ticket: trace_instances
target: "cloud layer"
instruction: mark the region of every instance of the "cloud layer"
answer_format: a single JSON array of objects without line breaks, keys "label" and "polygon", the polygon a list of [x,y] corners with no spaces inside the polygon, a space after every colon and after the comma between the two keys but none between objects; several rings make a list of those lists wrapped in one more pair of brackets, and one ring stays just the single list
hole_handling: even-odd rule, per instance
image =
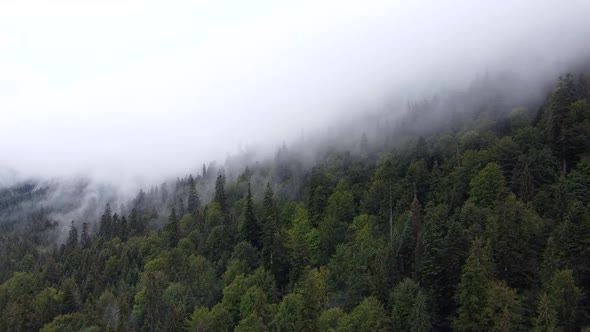
[{"label": "cloud layer", "polygon": [[202,163],[222,159],[242,146],[275,147],[306,132],[315,131],[372,107],[380,107],[392,97],[413,99],[464,86],[476,75],[488,71],[510,70],[526,78],[525,83],[548,79],[590,53],[588,42],[590,2],[584,0],[414,1],[306,1],[289,2],[263,1],[105,1],[90,5],[75,1],[21,1],[1,5],[0,23],[0,169],[15,169],[23,176],[62,176],[90,174],[117,182],[143,182],[194,170]]}]

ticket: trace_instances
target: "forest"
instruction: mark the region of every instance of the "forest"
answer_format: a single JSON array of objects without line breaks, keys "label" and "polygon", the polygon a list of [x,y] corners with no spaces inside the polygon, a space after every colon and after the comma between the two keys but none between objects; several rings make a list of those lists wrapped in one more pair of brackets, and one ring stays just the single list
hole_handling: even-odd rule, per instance
[{"label": "forest", "polygon": [[[583,73],[558,77],[542,102],[532,107],[508,107],[501,95],[492,91],[479,103],[466,102],[470,93],[454,97],[458,102],[427,101],[409,106],[408,114],[392,128],[386,127],[362,135],[354,147],[323,147],[309,167],[294,149],[284,146],[268,161],[241,165],[240,173],[232,175],[221,166],[210,166],[138,193],[132,201],[101,204],[98,217],[81,217],[61,227],[51,213],[66,207],[38,206],[36,197],[45,197],[49,189],[31,183],[0,189],[0,253],[0,331],[466,331],[590,331],[590,85]],[[6,216],[18,206],[29,210],[26,215],[8,220]],[[422,126],[437,113],[441,120],[437,126]]]}]

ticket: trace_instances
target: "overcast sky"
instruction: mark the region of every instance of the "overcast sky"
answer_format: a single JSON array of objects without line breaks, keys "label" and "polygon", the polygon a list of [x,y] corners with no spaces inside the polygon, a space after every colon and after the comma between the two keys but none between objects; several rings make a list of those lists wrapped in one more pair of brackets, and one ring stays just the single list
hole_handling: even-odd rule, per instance
[{"label": "overcast sky", "polygon": [[550,71],[587,51],[590,32],[590,0],[403,1],[269,1],[78,1],[22,1],[1,1],[0,12],[0,168],[15,168],[21,175],[58,176],[87,173],[130,181],[182,174],[198,164],[215,159],[221,161],[240,146],[274,146],[348,116],[352,112],[382,105],[391,94],[404,93],[413,98],[444,88],[459,87],[483,71],[508,69],[527,74]]}]

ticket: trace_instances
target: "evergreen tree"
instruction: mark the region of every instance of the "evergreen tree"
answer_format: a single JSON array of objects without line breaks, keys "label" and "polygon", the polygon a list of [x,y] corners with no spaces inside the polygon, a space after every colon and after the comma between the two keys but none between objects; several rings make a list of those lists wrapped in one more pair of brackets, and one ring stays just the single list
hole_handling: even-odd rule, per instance
[{"label": "evergreen tree", "polygon": [[71,224],[71,225],[66,244],[66,251],[71,252],[77,250],[79,247],[78,236],[78,232],[73,220],[72,219]]},{"label": "evergreen tree", "polygon": [[179,197],[177,203],[177,209],[178,215],[181,219],[183,217],[186,212],[185,204],[183,199],[181,198],[183,197]]},{"label": "evergreen tree", "polygon": [[534,322],[534,332],[552,332],[557,331],[557,314],[555,308],[551,302],[551,298],[544,292],[540,297],[537,306],[537,315]]},{"label": "evergreen tree", "polygon": [[173,207],[169,216],[168,222],[165,227],[165,230],[169,248],[173,248],[177,246],[180,239],[180,228],[179,221],[177,217],[176,212]]},{"label": "evergreen tree", "polygon": [[129,229],[127,219],[125,216],[123,216],[120,222],[119,231],[119,235],[122,241],[127,241],[129,233]]},{"label": "evergreen tree", "polygon": [[264,263],[269,266],[273,266],[273,257],[276,251],[278,231],[278,218],[273,196],[274,196],[271,185],[268,182],[265,192],[263,206],[264,210],[262,230],[262,249],[261,253]]},{"label": "evergreen tree", "polygon": [[196,190],[195,180],[193,179],[192,175],[189,175],[189,184],[188,205],[188,212],[192,214],[196,212],[199,207],[200,202]]},{"label": "evergreen tree", "polygon": [[88,223],[84,222],[82,225],[82,232],[80,238],[80,245],[82,249],[86,249],[90,247],[91,241],[90,234],[89,236],[88,229]]},{"label": "evergreen tree", "polygon": [[227,207],[226,205],[225,184],[225,178],[223,174],[221,174],[217,177],[215,185],[215,191],[214,202],[217,202],[221,207],[223,212],[224,211],[225,212]]},{"label": "evergreen tree", "polygon": [[495,163],[489,163],[486,167],[479,172],[476,176],[474,176],[470,183],[470,200],[479,205],[485,207],[490,207],[494,205],[505,192],[505,181],[500,166]]},{"label": "evergreen tree", "polygon": [[570,138],[568,134],[567,122],[567,118],[571,109],[570,106],[575,100],[575,85],[573,77],[569,72],[566,76],[560,77],[556,88],[553,93],[550,106],[551,110],[550,127],[551,132],[550,132],[553,145],[556,156],[561,160],[561,170],[564,175],[567,171],[568,163],[571,159],[571,155],[570,150],[572,146]]},{"label": "evergreen tree", "polygon": [[469,255],[464,267],[457,293],[457,301],[459,305],[458,314],[453,326],[459,331],[481,331],[486,324],[486,320],[485,309],[487,301],[487,290],[490,277],[490,273],[488,253],[481,240],[477,239],[472,244]]},{"label": "evergreen tree", "polygon": [[254,248],[261,249],[261,230],[258,222],[254,213],[253,201],[252,196],[250,184],[248,184],[248,193],[246,199],[246,204],[242,216],[240,226],[240,240],[249,242]]},{"label": "evergreen tree", "polygon": [[99,233],[101,237],[105,239],[109,239],[112,235],[112,214],[111,210],[110,205],[111,204],[107,203],[103,214],[100,221]]}]

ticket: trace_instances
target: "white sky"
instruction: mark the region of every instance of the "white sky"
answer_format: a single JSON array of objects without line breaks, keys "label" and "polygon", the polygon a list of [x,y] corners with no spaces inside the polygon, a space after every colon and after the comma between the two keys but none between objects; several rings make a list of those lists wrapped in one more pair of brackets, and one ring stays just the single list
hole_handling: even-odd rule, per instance
[{"label": "white sky", "polygon": [[587,51],[590,32],[590,0],[403,1],[256,1],[65,1],[0,1],[0,168],[13,168],[23,175],[58,176],[88,173],[116,179],[178,175],[199,164],[214,159],[221,160],[240,145],[260,145],[274,147],[297,136],[351,114],[351,110],[380,105],[390,94],[403,92],[413,97],[462,84],[487,69],[509,69],[524,72],[540,72]]}]

